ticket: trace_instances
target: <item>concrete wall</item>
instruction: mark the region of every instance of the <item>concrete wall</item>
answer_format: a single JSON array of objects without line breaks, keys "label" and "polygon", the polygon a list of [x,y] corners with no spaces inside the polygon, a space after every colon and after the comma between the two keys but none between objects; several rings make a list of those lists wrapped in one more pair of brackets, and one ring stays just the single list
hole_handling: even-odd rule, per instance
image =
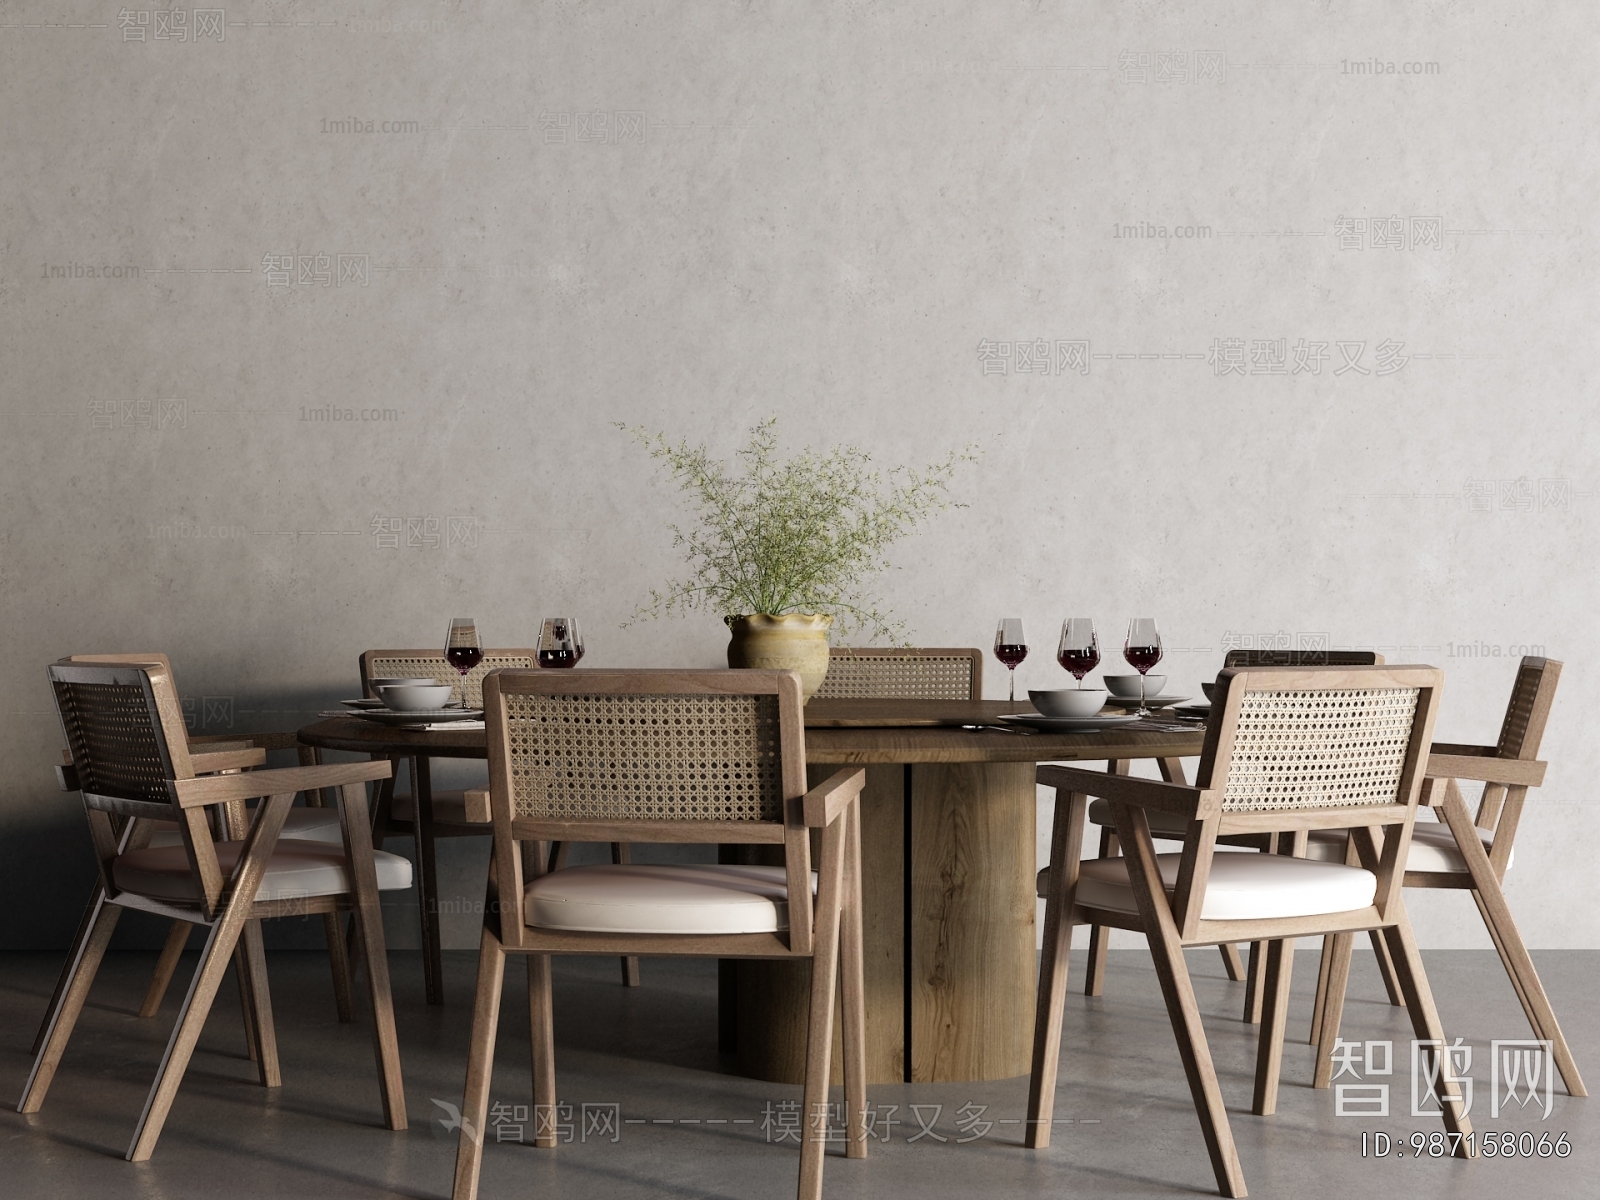
[{"label": "concrete wall", "polygon": [[[966,503],[906,544],[882,590],[925,644],[987,644],[997,616],[1020,613],[1043,648],[1066,613],[1095,615],[1109,644],[1132,613],[1162,620],[1173,681],[1188,693],[1251,640],[1372,646],[1449,671],[1442,734],[1490,738],[1524,646],[1569,664],[1546,745],[1552,771],[1521,832],[1510,897],[1534,946],[1600,947],[1588,696],[1600,640],[1591,587],[1600,502],[1590,410],[1595,338],[1595,11],[1568,5],[776,4],[256,3],[171,17],[112,4],[0,5],[0,596],[5,718],[0,735],[0,947],[63,945],[90,875],[82,820],[49,774],[59,741],[43,666],[75,650],[166,649],[205,731],[294,726],[353,689],[363,647],[439,644],[450,615],[474,614],[492,643],[527,643],[543,614],[584,618],[592,664],[718,664],[726,637],[715,618],[621,625],[673,570],[670,492],[614,422],[640,423],[731,450],[754,421],[776,413],[787,445],[853,440],[893,463],[976,442],[984,456],[959,482]],[[1413,903],[1425,946],[1488,945],[1463,898],[1428,896]],[[447,894],[479,895],[482,848],[463,842],[446,852]],[[1041,652],[1019,674],[1036,687],[1066,678]],[[470,945],[471,916],[448,927]]]}]

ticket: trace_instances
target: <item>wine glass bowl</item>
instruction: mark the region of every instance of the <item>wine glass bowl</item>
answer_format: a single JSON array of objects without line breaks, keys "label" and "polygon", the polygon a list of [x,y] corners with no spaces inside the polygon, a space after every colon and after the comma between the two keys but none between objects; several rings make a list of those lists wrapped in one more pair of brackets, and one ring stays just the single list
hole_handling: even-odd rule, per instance
[{"label": "wine glass bowl", "polygon": [[537,652],[538,666],[545,668],[574,668],[583,655],[584,647],[578,623],[575,619],[567,617],[545,618],[542,623]]},{"label": "wine glass bowl", "polygon": [[462,708],[468,707],[467,686],[467,675],[483,661],[483,652],[474,618],[453,618],[450,623],[445,650],[446,661],[461,675],[460,702]]},{"label": "wine glass bowl", "polygon": [[1027,657],[1028,648],[1021,618],[1003,618],[998,622],[994,646],[995,657],[1010,671],[1010,700],[1015,702],[1015,668]]},{"label": "wine glass bowl", "polygon": [[1097,667],[1100,661],[1098,642],[1092,619],[1086,618],[1067,618],[1063,623],[1057,654],[1058,663],[1074,676],[1081,690],[1083,677]]},{"label": "wine glass bowl", "polygon": [[1145,716],[1151,711],[1147,708],[1145,687],[1147,673],[1162,660],[1162,642],[1155,620],[1151,618],[1135,618],[1130,621],[1124,648],[1124,658],[1140,675],[1140,703],[1136,715]]}]

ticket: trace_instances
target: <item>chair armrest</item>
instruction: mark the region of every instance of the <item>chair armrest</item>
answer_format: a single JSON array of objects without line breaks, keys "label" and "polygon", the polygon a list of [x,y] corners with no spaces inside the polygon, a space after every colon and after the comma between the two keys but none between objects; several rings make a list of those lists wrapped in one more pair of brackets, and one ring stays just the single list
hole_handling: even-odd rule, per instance
[{"label": "chair armrest", "polygon": [[1436,745],[1428,760],[1426,774],[1429,778],[1448,778],[1472,780],[1508,786],[1541,786],[1548,765],[1543,761],[1456,755],[1440,753]]},{"label": "chair armrest", "polygon": [[1130,776],[1043,764],[1037,771],[1037,782],[1043,785],[1180,815],[1192,820],[1204,818],[1220,810],[1220,796],[1212,790]]},{"label": "chair armrest", "polygon": [[266,753],[265,749],[244,747],[236,749],[218,750],[191,754],[191,764],[196,774],[208,774],[230,771],[251,769],[265,765]]},{"label": "chair armrest", "polygon": [[1433,742],[1430,748],[1430,753],[1447,755],[1473,757],[1495,757],[1499,752],[1496,747],[1471,744],[1459,744],[1439,742]]},{"label": "chair armrest", "polygon": [[837,771],[825,781],[807,792],[802,799],[802,809],[805,823],[808,827],[819,828],[831,824],[845,807],[859,796],[865,781],[865,768],[855,767]]},{"label": "chair armrest", "polygon": [[278,731],[261,733],[206,735],[192,736],[187,739],[190,746],[206,746],[212,749],[241,747],[265,750],[277,750],[296,749],[300,744],[296,731]]},{"label": "chair armrest", "polygon": [[489,789],[469,789],[463,792],[465,804],[465,818],[468,822],[487,823],[492,822],[492,809]]},{"label": "chair armrest", "polygon": [[375,761],[298,767],[171,781],[168,786],[174,800],[184,809],[208,805],[389,778],[392,765],[385,759]]}]

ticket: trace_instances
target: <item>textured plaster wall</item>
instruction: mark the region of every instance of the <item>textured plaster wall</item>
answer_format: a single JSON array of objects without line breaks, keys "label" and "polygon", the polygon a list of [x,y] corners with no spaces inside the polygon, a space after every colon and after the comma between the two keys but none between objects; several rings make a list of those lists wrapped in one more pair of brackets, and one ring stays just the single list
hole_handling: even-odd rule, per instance
[{"label": "textured plaster wall", "polygon": [[[1600,947],[1591,704],[1600,636],[1592,595],[1600,497],[1594,435],[1596,10],[1577,4],[466,4],[246,3],[170,16],[101,2],[0,2],[0,681],[0,946],[64,945],[89,882],[83,822],[49,772],[59,744],[43,666],[65,652],[163,648],[204,730],[293,727],[353,689],[363,647],[439,644],[448,616],[475,614],[491,643],[526,644],[543,614],[580,615],[594,665],[717,665],[725,639],[716,619],[621,625],[673,568],[670,494],[613,422],[640,423],[731,450],[755,420],[776,413],[788,446],[847,439],[908,463],[972,442],[984,453],[958,484],[966,503],[905,545],[882,590],[925,644],[988,644],[996,616],[1020,614],[1043,649],[1066,613],[1094,615],[1110,644],[1134,613],[1162,620],[1172,681],[1187,693],[1250,639],[1371,646],[1448,670],[1442,735],[1490,739],[1523,646],[1568,663],[1546,745],[1551,774],[1524,822],[1508,892],[1532,945]],[[1488,945],[1464,898],[1428,895],[1412,902],[1424,946]],[[445,850],[446,899],[480,896],[482,847],[465,841]],[[1065,677],[1041,651],[1019,672],[1023,685],[1059,685]],[[472,944],[472,916],[447,918],[452,944]],[[391,912],[394,944],[415,944],[403,906]]]}]

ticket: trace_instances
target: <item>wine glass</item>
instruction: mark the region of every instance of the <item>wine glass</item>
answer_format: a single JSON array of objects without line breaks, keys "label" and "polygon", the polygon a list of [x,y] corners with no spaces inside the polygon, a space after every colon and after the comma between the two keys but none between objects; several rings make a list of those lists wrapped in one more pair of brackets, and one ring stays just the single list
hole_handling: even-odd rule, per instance
[{"label": "wine glass", "polygon": [[575,619],[564,617],[544,618],[538,644],[537,660],[540,667],[549,668],[573,668],[584,654],[584,648],[578,623]]},{"label": "wine glass", "polygon": [[467,675],[482,662],[483,653],[474,618],[453,618],[450,623],[445,651],[446,660],[461,674],[461,693],[460,704],[462,708],[467,708]]},{"label": "wine glass", "polygon": [[1135,618],[1130,621],[1124,652],[1125,661],[1139,672],[1141,680],[1139,716],[1149,715],[1150,711],[1145,702],[1145,677],[1148,671],[1160,662],[1162,655],[1161,639],[1154,618]]},{"label": "wine glass", "polygon": [[1063,623],[1057,656],[1059,664],[1076,678],[1078,688],[1082,689],[1082,678],[1100,664],[1100,652],[1092,618],[1067,618]]},{"label": "wine glass", "polygon": [[1015,701],[1015,668],[1026,658],[1028,651],[1021,618],[1003,618],[998,622],[994,650],[996,658],[1006,666],[1010,673],[1010,700]]}]

